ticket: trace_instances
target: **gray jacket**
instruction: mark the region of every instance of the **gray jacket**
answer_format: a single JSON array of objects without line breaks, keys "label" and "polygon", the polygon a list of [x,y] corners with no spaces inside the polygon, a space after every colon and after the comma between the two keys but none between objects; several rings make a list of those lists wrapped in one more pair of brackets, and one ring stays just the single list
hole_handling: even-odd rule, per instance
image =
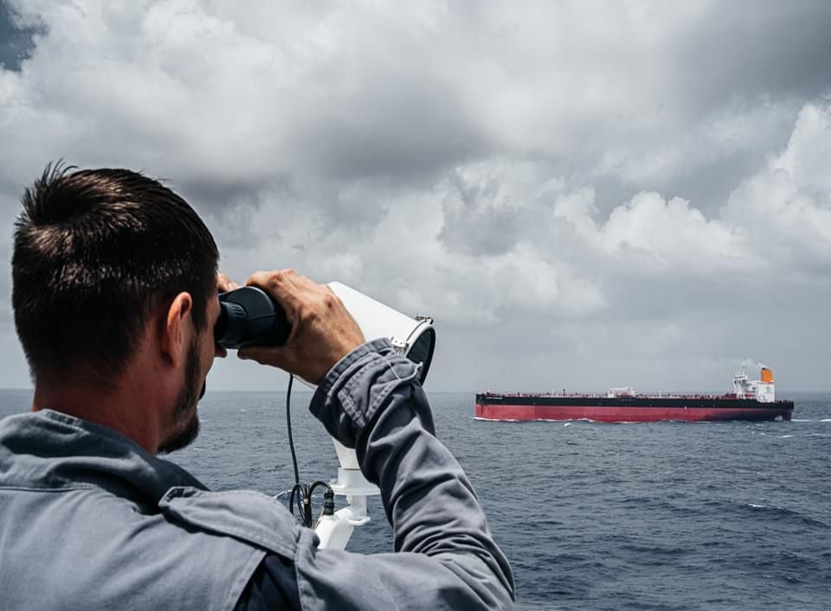
[{"label": "gray jacket", "polygon": [[351,448],[355,446],[363,474],[381,488],[384,507],[394,531],[395,553],[364,555],[334,550],[318,550],[315,532],[299,527],[284,506],[267,496],[251,491],[210,492],[197,479],[170,462],[151,456],[134,442],[109,429],[50,410],[8,417],[0,422],[0,593],[4,609],[73,610],[233,609],[250,589],[265,559],[276,559],[291,592],[284,607],[305,609],[500,609],[513,607],[513,580],[507,560],[492,540],[483,512],[461,467],[435,436],[430,407],[416,378],[417,369],[410,361],[395,354],[387,341],[364,344],[340,361],[318,388],[310,408],[332,435]]}]

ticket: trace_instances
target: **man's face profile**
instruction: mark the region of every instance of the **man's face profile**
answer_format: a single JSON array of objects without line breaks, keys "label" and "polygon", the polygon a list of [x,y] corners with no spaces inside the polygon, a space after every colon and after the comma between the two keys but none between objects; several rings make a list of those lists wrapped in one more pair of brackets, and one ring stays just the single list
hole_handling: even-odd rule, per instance
[{"label": "man's face profile", "polygon": [[183,385],[176,400],[168,425],[169,434],[159,447],[159,453],[170,453],[185,448],[197,438],[200,428],[197,409],[198,402],[204,394],[206,377],[211,367],[214,354],[213,327],[219,314],[218,300],[209,300],[207,317],[209,325],[198,333],[189,346],[186,359]]},{"label": "man's face profile", "polygon": [[169,453],[182,449],[190,444],[197,438],[199,431],[199,421],[197,411],[197,405],[200,395],[200,390],[204,382],[200,375],[201,368],[199,361],[198,340],[194,340],[188,350],[184,382],[176,401],[170,420],[168,428],[171,434],[160,444],[159,453]]}]

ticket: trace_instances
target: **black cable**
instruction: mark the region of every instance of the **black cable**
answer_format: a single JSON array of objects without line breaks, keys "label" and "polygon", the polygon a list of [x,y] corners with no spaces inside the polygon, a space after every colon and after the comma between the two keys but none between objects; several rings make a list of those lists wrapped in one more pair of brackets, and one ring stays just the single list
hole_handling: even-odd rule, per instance
[{"label": "black cable", "polygon": [[329,483],[321,480],[315,481],[311,486],[300,482],[299,471],[293,439],[291,422],[290,401],[293,382],[293,375],[290,376],[287,392],[286,403],[287,430],[295,478],[295,483],[291,490],[289,501],[290,512],[294,515],[295,505],[303,526],[312,527],[314,522],[312,507],[312,497],[316,488],[320,486],[325,487],[324,498],[324,506],[320,515],[334,515],[334,493]]},{"label": "black cable", "polygon": [[300,484],[299,472],[298,467],[292,433],[290,406],[290,400],[293,382],[293,375],[290,375],[287,392],[286,403],[286,413],[288,437],[291,453],[295,478],[295,486]]}]

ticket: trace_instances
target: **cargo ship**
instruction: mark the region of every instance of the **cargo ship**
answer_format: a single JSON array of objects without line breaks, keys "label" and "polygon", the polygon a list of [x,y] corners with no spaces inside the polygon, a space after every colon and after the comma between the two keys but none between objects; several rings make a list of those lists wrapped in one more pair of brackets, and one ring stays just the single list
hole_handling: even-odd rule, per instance
[{"label": "cargo ship", "polygon": [[631,387],[613,388],[605,394],[574,394],[476,393],[475,418],[483,420],[516,421],[541,421],[588,420],[600,422],[706,421],[745,420],[750,421],[791,420],[794,407],[793,400],[776,400],[772,370],[762,366],[760,380],[750,381],[743,368],[733,378],[733,393],[719,395],[683,394],[638,394]]}]

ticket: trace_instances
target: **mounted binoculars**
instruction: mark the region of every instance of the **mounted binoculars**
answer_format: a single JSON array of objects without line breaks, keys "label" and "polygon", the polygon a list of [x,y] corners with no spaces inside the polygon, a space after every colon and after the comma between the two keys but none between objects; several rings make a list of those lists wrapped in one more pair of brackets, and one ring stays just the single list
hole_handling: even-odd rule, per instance
[{"label": "mounted binoculars", "polygon": [[[435,345],[436,335],[432,319],[424,316],[409,317],[341,283],[333,282],[328,285],[341,300],[358,324],[367,341],[382,338],[388,338],[396,350],[414,362],[421,364],[420,381],[424,382],[431,363]],[[251,345],[270,346],[283,345],[289,336],[291,329],[282,307],[266,292],[256,287],[244,287],[218,295],[221,309],[214,331],[215,342],[229,350]]]}]

